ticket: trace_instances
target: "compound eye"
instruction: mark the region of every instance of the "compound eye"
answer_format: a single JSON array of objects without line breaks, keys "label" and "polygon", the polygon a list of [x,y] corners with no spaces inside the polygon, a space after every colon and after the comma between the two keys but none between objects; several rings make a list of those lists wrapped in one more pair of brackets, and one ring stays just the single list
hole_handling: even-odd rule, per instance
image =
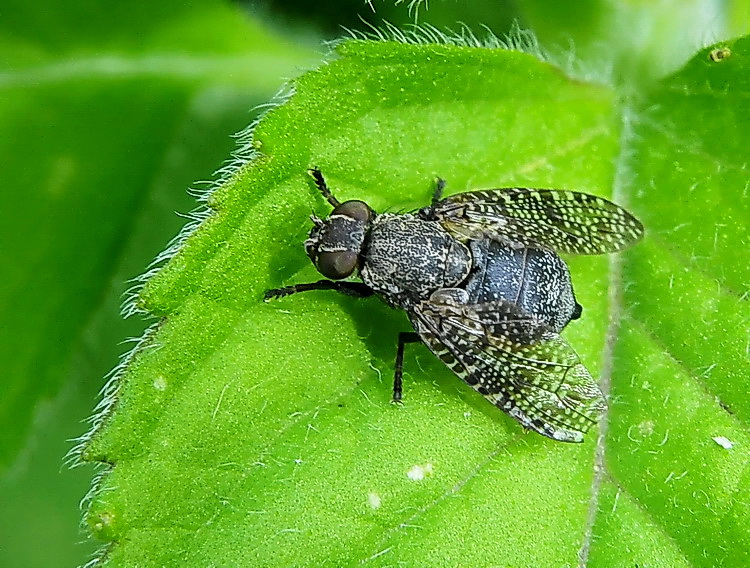
[{"label": "compound eye", "polygon": [[356,200],[350,200],[339,205],[333,210],[332,215],[344,215],[358,221],[366,223],[371,218],[371,211],[368,205],[362,201]]},{"label": "compound eye", "polygon": [[335,280],[343,279],[351,275],[357,266],[358,256],[356,252],[352,251],[340,251],[330,252],[326,251],[318,253],[316,266],[319,272],[326,277]]}]

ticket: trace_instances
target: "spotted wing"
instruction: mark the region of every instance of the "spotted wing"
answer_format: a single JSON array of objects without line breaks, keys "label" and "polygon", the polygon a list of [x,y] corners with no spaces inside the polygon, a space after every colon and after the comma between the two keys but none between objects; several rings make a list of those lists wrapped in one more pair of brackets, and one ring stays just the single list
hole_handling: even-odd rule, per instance
[{"label": "spotted wing", "polygon": [[618,251],[638,241],[643,236],[643,226],[633,215],[606,199],[584,193],[564,190],[508,188],[461,193],[448,197],[421,211],[422,215],[439,222],[456,237],[469,239],[490,238],[517,248],[527,247],[546,248],[559,252],[575,254],[600,254]]},{"label": "spotted wing", "polygon": [[604,396],[570,345],[536,318],[524,312],[513,303],[503,300],[479,304],[461,303],[463,290],[445,289],[437,292],[410,312],[412,324],[430,350],[460,377],[494,404],[526,427],[553,439],[569,442],[582,442],[584,433],[596,422],[605,408]]}]

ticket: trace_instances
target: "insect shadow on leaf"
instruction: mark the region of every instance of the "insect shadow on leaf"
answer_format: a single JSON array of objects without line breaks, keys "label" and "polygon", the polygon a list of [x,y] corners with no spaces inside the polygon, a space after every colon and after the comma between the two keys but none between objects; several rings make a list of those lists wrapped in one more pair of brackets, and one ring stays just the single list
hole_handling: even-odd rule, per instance
[{"label": "insect shadow on leaf", "polygon": [[401,401],[404,347],[407,343],[422,342],[454,373],[525,427],[555,440],[578,443],[607,407],[602,392],[571,346],[559,335],[569,322],[582,316],[582,308],[576,300],[568,267],[557,253],[592,255],[616,252],[640,240],[644,226],[626,210],[601,197],[565,190],[510,188],[473,191],[442,198],[445,181],[438,179],[431,204],[411,213],[375,213],[363,200],[338,201],[328,187],[322,173],[316,168],[309,170],[317,188],[334,209],[325,220],[312,215],[313,227],[304,245],[308,256],[325,279],[266,291],[264,301],[310,290],[332,290],[359,298],[376,295],[390,306],[405,311],[415,331],[399,332],[393,384],[393,401]]}]

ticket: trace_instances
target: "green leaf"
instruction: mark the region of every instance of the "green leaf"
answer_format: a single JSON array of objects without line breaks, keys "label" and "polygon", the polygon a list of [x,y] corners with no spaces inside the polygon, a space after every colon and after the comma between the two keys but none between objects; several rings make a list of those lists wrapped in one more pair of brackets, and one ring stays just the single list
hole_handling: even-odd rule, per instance
[{"label": "green leaf", "polygon": [[693,54],[697,46],[704,46],[720,38],[750,34],[747,0],[733,0],[725,4],[702,0],[666,0],[659,2],[646,2],[635,0],[618,0],[613,2],[600,0],[580,0],[574,3],[564,3],[551,0],[526,0],[519,4],[520,19],[535,31],[542,45],[554,52],[572,52],[589,67],[607,67],[624,89],[635,83],[646,84],[680,67]]},{"label": "green leaf", "polygon": [[83,565],[94,543],[81,544],[79,503],[91,482],[90,468],[70,472],[63,464],[72,439],[80,435],[106,375],[124,350],[123,339],[142,333],[143,323],[135,318],[123,322],[118,313],[124,290],[185,223],[174,211],[187,212],[196,206],[186,189],[218,168],[234,148],[230,135],[246,126],[253,106],[268,100],[288,76],[317,57],[268,32],[237,9],[222,2],[162,2],[148,10],[141,2],[124,1],[112,6],[86,0],[79,2],[36,1],[32,4],[10,0],[0,10],[0,189],[2,193],[0,318],[0,566]]},{"label": "green leaf", "polygon": [[[295,80],[295,94],[257,124],[252,145],[260,153],[211,196],[212,214],[141,293],[139,306],[162,318],[124,371],[108,400],[112,407],[83,451],[84,459],[111,463],[86,516],[94,536],[111,543],[106,555],[112,565],[345,566],[354,565],[577,566],[581,560],[591,566],[730,566],[750,550],[745,467],[748,441],[746,379],[733,369],[747,368],[747,265],[737,260],[747,247],[744,161],[747,134],[741,129],[749,41],[725,43],[731,55],[717,62],[701,51],[684,69],[633,100],[623,100],[612,87],[581,80],[524,52],[451,45],[351,41],[340,44],[330,63]],[[405,363],[404,407],[389,405],[396,334],[409,328],[406,317],[374,299],[360,301],[327,293],[309,293],[263,305],[264,289],[318,278],[302,250],[310,211],[329,212],[304,171],[318,165],[339,199],[364,198],[378,211],[410,209],[428,203],[436,174],[448,180],[450,192],[498,186],[565,187],[608,196],[629,204],[647,225],[645,242],[618,258],[570,258],[576,292],[585,314],[564,333],[593,374],[600,375],[611,402],[598,443],[595,431],[580,445],[562,444],[528,433],[458,380],[421,346],[409,346]],[[712,439],[721,435],[735,443],[729,450]]]},{"label": "green leaf", "polygon": [[[290,70],[304,60],[299,53],[246,24],[235,11],[209,1],[199,9],[164,13],[165,21],[139,11],[96,10],[77,8],[88,16],[67,9],[45,15],[78,18],[93,28],[113,34],[109,52],[91,48],[96,39],[86,35],[58,38],[48,21],[30,16],[22,6],[8,12],[0,24],[14,43],[2,52],[13,68],[0,76],[2,94],[0,156],[13,167],[2,170],[5,214],[0,233],[5,275],[0,290],[3,321],[0,355],[5,379],[0,384],[0,465],[7,466],[15,455],[38,399],[57,393],[94,307],[110,285],[115,264],[126,249],[141,212],[151,210],[150,196],[169,167],[180,170],[179,195],[198,176],[220,163],[215,153],[200,169],[186,171],[174,149],[191,120],[218,125],[228,110],[242,115],[279,87],[279,64]],[[168,232],[144,230],[153,256],[180,224],[175,217]],[[202,53],[195,46],[200,36],[210,33],[211,25],[223,30],[217,45],[201,44]],[[132,29],[138,24],[147,39],[133,46]],[[185,210],[194,206],[187,196],[170,204]],[[126,278],[143,269],[130,265]],[[271,65],[277,70],[271,75],[262,66]],[[247,65],[246,71],[235,71],[239,63]],[[202,27],[190,27],[195,18]],[[141,19],[149,19],[148,31]]]},{"label": "green leaf", "polygon": [[[690,566],[741,566],[750,563],[750,531],[748,527],[748,481],[750,405],[748,374],[750,335],[750,269],[747,262],[750,177],[747,173],[747,105],[750,40],[745,38],[703,50],[683,70],[661,82],[635,110],[630,152],[623,164],[623,186],[649,230],[649,239],[625,257],[624,318],[614,355],[613,398],[607,454],[608,474],[619,496],[638,505],[640,514],[625,531],[659,531],[674,539]],[[617,564],[619,541],[625,534],[606,532],[613,539],[598,551],[603,566]],[[733,442],[733,448],[723,448],[721,437]],[[601,515],[602,524],[610,524],[609,513]]]}]

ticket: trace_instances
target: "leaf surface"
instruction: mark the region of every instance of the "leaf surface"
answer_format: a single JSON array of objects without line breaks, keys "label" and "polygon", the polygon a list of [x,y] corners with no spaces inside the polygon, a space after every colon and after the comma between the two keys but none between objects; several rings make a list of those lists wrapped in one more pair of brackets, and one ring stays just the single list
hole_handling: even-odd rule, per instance
[{"label": "leaf surface", "polygon": [[[523,52],[446,45],[351,41],[339,44],[335,59],[295,81],[295,95],[268,113],[255,130],[253,146],[260,154],[211,197],[212,214],[144,290],[139,305],[163,319],[121,377],[110,414],[84,450],[84,458],[112,464],[86,517],[95,535],[112,543],[107,558],[113,566],[153,565],[318,566],[372,565],[562,566],[589,565],[728,566],[750,550],[746,510],[747,382],[740,369],[747,366],[747,265],[738,260],[747,244],[744,163],[745,132],[740,127],[746,94],[748,40],[727,44],[732,56],[715,62],[704,49],[686,67],[633,100],[622,100],[613,88],[580,80]],[[600,441],[592,432],[581,445],[561,444],[527,433],[453,376],[420,345],[407,348],[403,408],[388,404],[397,333],[409,329],[406,317],[374,299],[358,300],[323,292],[303,294],[269,304],[260,301],[266,288],[318,279],[302,248],[311,209],[324,216],[329,210],[304,171],[319,166],[339,199],[362,198],[378,211],[411,209],[428,203],[435,175],[449,180],[449,192],[500,186],[561,187],[603,195],[628,204],[648,228],[645,241],[612,262],[603,256],[569,259],[583,316],[564,332],[593,375],[601,375],[611,402]],[[712,439],[724,435],[736,445],[726,450]]]}]

